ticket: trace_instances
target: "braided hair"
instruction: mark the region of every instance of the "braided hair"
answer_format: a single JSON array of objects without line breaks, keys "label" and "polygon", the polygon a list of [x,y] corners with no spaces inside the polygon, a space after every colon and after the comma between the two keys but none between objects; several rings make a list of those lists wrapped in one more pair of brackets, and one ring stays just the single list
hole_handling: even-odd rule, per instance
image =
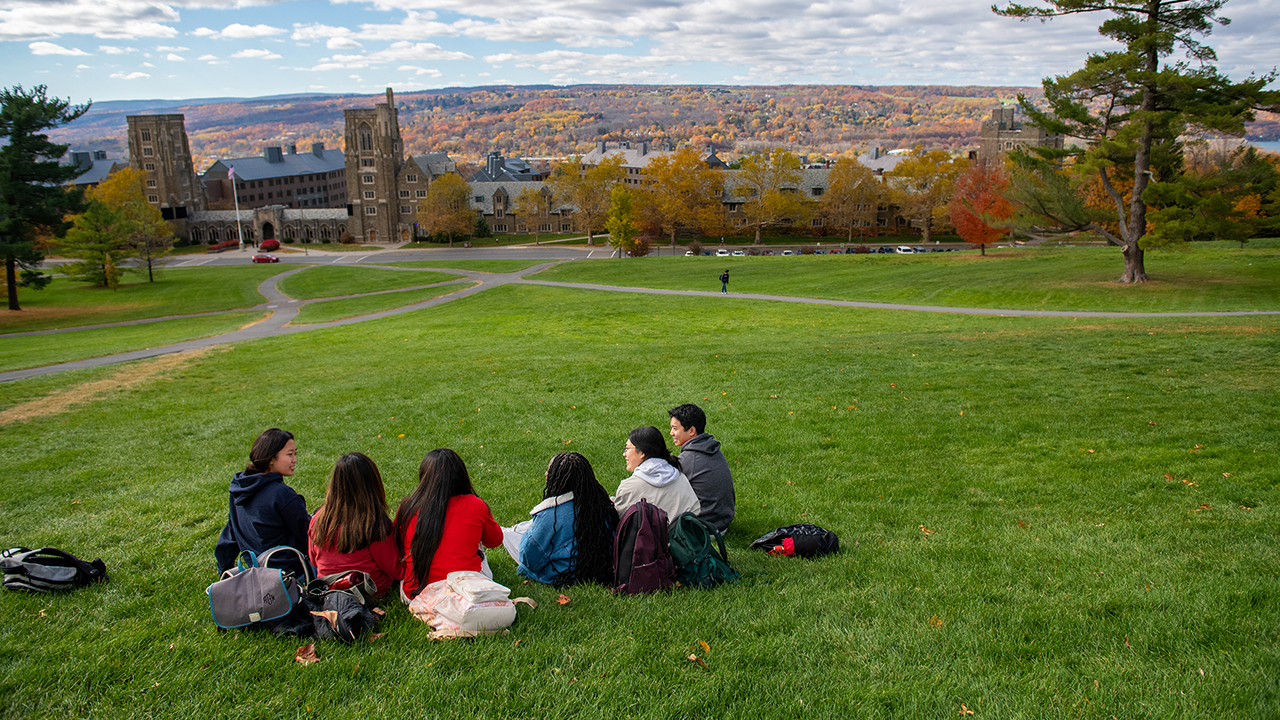
[{"label": "braided hair", "polygon": [[613,533],[618,523],[618,514],[607,492],[598,482],[589,461],[581,454],[574,452],[561,452],[552,459],[547,470],[544,498],[551,498],[571,491],[574,497],[574,547],[569,569],[557,577],[552,584],[558,586],[570,585],[579,582],[594,582],[611,586],[614,578],[613,555]]}]

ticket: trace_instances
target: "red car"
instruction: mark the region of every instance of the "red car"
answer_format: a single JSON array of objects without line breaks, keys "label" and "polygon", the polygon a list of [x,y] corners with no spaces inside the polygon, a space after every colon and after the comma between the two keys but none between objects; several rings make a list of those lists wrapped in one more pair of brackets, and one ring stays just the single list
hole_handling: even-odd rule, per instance
[{"label": "red car", "polygon": [[278,263],[280,258],[269,254],[259,254],[252,257],[252,263]]}]

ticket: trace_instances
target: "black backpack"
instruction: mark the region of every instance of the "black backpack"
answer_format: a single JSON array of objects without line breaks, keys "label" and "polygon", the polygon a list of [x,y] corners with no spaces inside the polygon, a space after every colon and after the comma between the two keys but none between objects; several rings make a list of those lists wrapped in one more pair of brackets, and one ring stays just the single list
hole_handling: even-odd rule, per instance
[{"label": "black backpack", "polygon": [[765,550],[774,555],[791,555],[801,557],[813,557],[838,552],[840,543],[835,533],[812,524],[803,523],[779,528],[753,541],[750,547]]},{"label": "black backpack", "polygon": [[375,605],[376,586],[368,572],[359,571],[346,571],[318,578],[310,582],[305,589],[305,600],[313,621],[315,636],[319,639],[336,639],[346,643],[351,643],[376,629],[377,624],[384,612]]},{"label": "black backpack", "polygon": [[108,580],[105,565],[101,559],[85,562],[66,552],[55,548],[43,548],[35,550],[19,547],[0,552],[0,566],[3,570],[4,587],[11,590],[24,590],[34,592],[44,592],[76,589],[95,582]]},{"label": "black backpack", "polygon": [[723,536],[716,528],[692,513],[686,512],[679,517],[669,533],[671,553],[676,567],[677,578],[682,585],[692,587],[712,587],[721,583],[737,581],[741,576],[729,564]]}]

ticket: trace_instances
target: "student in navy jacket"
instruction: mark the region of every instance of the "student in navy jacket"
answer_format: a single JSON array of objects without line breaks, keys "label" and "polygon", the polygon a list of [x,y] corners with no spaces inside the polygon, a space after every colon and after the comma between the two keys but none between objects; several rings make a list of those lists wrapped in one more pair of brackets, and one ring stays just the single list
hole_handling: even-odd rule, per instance
[{"label": "student in navy jacket", "polygon": [[[260,554],[271,548],[282,545],[298,548],[303,558],[307,557],[309,517],[304,498],[283,482],[284,477],[293,477],[297,461],[296,444],[292,434],[273,427],[261,434],[253,444],[250,454],[250,463],[243,472],[237,473],[230,484],[228,521],[214,549],[219,573],[235,566],[238,555],[245,550]],[[276,553],[270,565],[301,574],[302,568],[297,558]]]}]

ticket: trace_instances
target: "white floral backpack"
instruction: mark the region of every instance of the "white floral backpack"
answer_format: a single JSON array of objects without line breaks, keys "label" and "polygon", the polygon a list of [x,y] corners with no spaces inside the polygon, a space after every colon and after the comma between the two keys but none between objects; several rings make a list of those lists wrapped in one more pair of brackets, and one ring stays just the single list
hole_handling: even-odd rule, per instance
[{"label": "white floral backpack", "polygon": [[448,574],[447,578],[427,585],[410,603],[408,610],[433,628],[432,639],[481,636],[502,633],[516,620],[516,603],[524,603],[535,609],[537,604],[528,597],[509,598],[510,589],[475,571],[456,571]]}]

